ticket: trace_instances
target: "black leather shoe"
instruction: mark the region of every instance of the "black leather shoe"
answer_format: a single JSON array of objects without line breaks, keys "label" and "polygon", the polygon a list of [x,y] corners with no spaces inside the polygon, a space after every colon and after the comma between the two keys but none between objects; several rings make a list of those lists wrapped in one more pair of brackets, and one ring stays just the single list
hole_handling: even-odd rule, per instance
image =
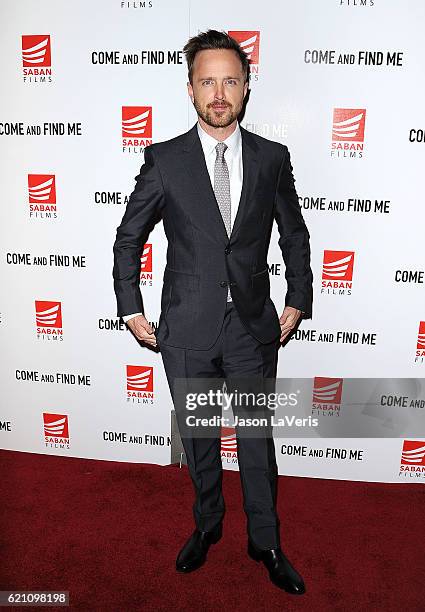
[{"label": "black leather shoe", "polygon": [[179,553],[176,562],[176,567],[177,571],[187,573],[197,569],[203,565],[206,560],[208,551],[211,544],[217,543],[222,538],[222,526],[221,524],[211,531],[201,531],[196,529],[186,543]]},{"label": "black leather shoe", "polygon": [[275,585],[289,593],[294,594],[301,594],[305,593],[305,585],[302,578],[284,555],[280,547],[274,549],[264,550],[259,550],[254,547],[250,540],[248,542],[248,553],[251,558],[256,561],[262,561],[265,566],[269,571],[270,579]]}]

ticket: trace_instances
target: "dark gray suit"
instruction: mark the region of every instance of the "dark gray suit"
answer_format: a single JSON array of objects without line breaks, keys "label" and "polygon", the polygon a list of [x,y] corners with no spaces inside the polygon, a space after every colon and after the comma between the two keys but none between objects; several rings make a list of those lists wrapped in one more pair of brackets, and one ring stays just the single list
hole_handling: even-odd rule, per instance
[{"label": "dark gray suit", "polygon": [[228,283],[238,313],[249,331],[259,342],[267,343],[279,337],[280,327],[277,312],[269,296],[270,285],[267,258],[273,219],[277,220],[280,236],[279,242],[286,268],[287,289],[285,304],[305,311],[305,318],[312,317],[312,275],[310,267],[309,234],[302,216],[294,184],[288,148],[242,129],[243,183],[239,207],[229,240],[212,188],[195,123],[188,132],[168,141],[151,145],[145,149],[145,162],[136,178],[137,182],[120,225],[114,246],[114,285],[117,298],[119,316],[143,311],[139,284],[141,251],[156,220],[162,215],[168,245],[161,304],[161,312],[157,336],[159,343],[183,348],[206,349],[213,345],[218,336],[225,312]]},{"label": "dark gray suit", "polygon": [[[280,236],[279,242],[286,268],[287,290],[285,304],[303,310],[307,319],[312,313],[312,274],[310,266],[309,234],[301,213],[287,147],[249,132],[241,127],[243,171],[242,191],[236,218],[229,238],[212,188],[196,124],[188,132],[168,141],[151,145],[145,149],[145,160],[116,235],[113,274],[119,316],[144,311],[139,286],[141,252],[150,232],[161,216],[168,242],[159,324],[156,334],[171,392],[174,398],[173,382],[175,378],[275,377],[280,334],[279,318],[270,296],[270,284],[267,257],[273,220],[277,221]],[[276,513],[277,471],[273,438],[242,438],[237,427],[239,464],[250,538],[261,549],[279,546],[278,519]],[[194,514],[198,529],[209,531],[222,520],[224,509],[221,487],[220,432],[215,439],[182,438],[196,495]],[[175,406],[179,426],[184,415]],[[233,302],[226,302],[229,285]]]}]

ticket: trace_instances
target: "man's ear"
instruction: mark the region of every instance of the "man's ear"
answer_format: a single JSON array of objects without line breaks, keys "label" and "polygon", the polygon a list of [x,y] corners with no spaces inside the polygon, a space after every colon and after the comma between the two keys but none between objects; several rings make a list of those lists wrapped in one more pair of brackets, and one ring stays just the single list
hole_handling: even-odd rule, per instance
[{"label": "man's ear", "polygon": [[194,95],[192,86],[190,82],[188,80],[187,84],[188,94],[191,99],[192,103],[194,102]]}]

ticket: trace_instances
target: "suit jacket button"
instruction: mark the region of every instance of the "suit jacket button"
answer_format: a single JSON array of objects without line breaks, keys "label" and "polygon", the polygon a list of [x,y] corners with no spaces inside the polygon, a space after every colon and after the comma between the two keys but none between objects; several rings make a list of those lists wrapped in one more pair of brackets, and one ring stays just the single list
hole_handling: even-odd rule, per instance
[{"label": "suit jacket button", "polygon": [[221,287],[225,287],[227,286],[227,282],[225,281],[220,281],[220,285]]},{"label": "suit jacket button", "polygon": [[226,247],[225,250],[225,254],[229,254],[233,251],[232,250],[230,247]]}]

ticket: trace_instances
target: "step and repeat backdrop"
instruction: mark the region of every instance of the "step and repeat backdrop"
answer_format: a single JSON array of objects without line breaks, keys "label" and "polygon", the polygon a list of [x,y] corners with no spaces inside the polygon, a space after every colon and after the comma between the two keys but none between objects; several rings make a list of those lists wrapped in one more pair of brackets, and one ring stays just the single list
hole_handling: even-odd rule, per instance
[{"label": "step and repeat backdrop", "polygon": [[[178,435],[173,426],[172,404],[160,354],[139,345],[117,314],[112,275],[113,243],[147,145],[185,133],[197,120],[186,91],[187,71],[182,49],[189,36],[210,28],[227,31],[241,43],[251,62],[250,99],[241,125],[253,132],[289,146],[301,208],[311,236],[314,295],[313,318],[303,322],[290,342],[279,351],[278,377],[310,379],[311,414],[335,421],[354,408],[345,398],[348,378],[380,378],[378,404],[396,407],[401,416],[425,411],[424,393],[417,392],[425,371],[425,260],[423,252],[425,159],[424,4],[413,0],[293,0],[271,1],[235,0],[231,3],[180,0],[2,1],[0,60],[3,93],[0,100],[1,188],[1,381],[0,446],[5,449],[110,460],[166,464],[179,459],[171,441]],[[384,419],[375,437],[277,438],[276,445],[280,474],[386,482],[425,482],[425,435],[404,435],[403,426],[390,427]],[[154,326],[158,323],[166,241],[161,222],[151,234],[141,257],[140,283],[147,318]],[[276,226],[268,256],[273,300],[280,315],[283,310],[286,286]],[[237,469],[235,431],[224,430],[221,451],[225,468]],[[375,423],[380,417],[372,411],[360,417]]]}]

